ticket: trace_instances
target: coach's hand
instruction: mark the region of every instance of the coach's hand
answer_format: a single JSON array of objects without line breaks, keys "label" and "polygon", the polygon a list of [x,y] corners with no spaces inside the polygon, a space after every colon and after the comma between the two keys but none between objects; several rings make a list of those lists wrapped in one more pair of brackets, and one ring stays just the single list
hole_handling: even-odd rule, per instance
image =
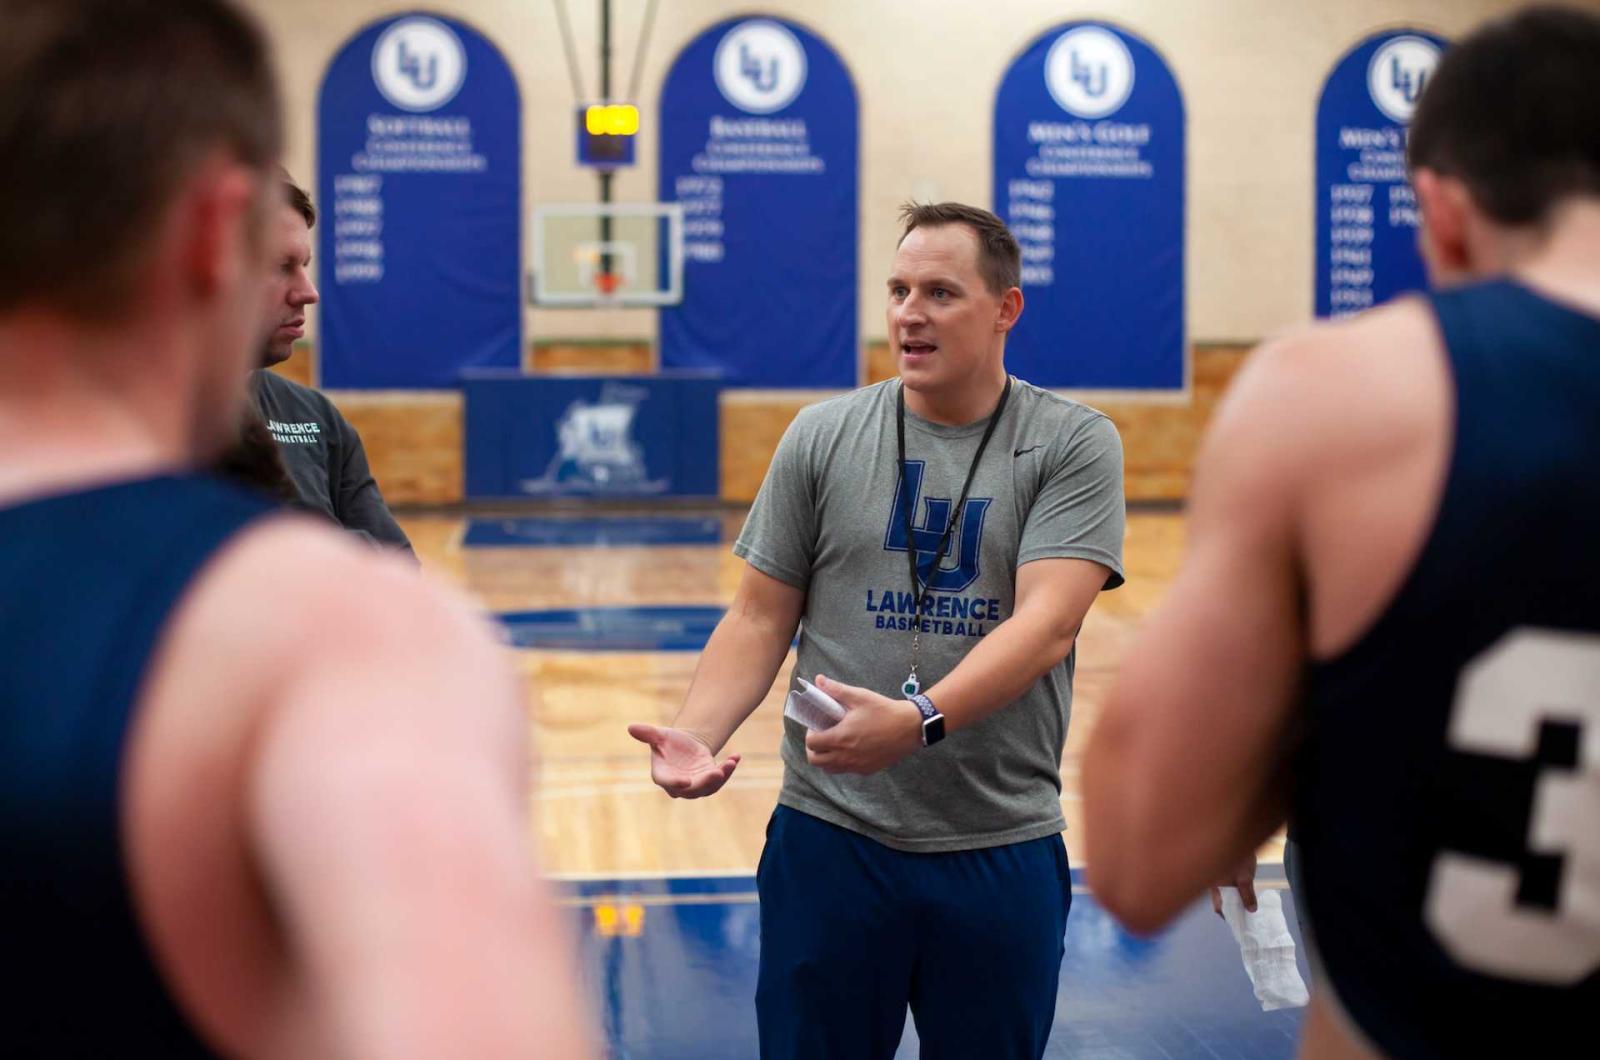
[{"label": "coach's hand", "polygon": [[847,711],[845,718],[828,730],[808,732],[806,740],[808,762],[826,772],[869,774],[893,765],[921,747],[921,715],[916,706],[908,701],[892,699],[866,689],[839,683],[818,674],[815,685],[842,705]]},{"label": "coach's hand", "polygon": [[651,746],[651,777],[654,782],[674,798],[697,798],[713,794],[721,788],[732,775],[740,759],[739,755],[733,754],[718,764],[710,748],[701,738],[686,730],[635,723],[628,726],[630,736]]}]

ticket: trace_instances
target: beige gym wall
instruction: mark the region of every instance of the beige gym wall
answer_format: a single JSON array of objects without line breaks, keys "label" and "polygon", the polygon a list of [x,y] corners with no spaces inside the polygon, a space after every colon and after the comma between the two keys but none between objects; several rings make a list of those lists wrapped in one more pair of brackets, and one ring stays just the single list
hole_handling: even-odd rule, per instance
[{"label": "beige gym wall", "polygon": [[[643,123],[636,167],[621,172],[615,183],[618,200],[654,200],[658,92],[675,55],[706,27],[738,14],[771,13],[801,22],[834,46],[855,80],[861,111],[861,334],[865,340],[883,337],[881,282],[894,248],[896,206],[912,196],[953,198],[990,206],[990,132],[995,92],[1006,67],[1034,37],[1054,25],[1076,18],[1105,18],[1145,38],[1164,56],[1184,92],[1189,133],[1189,332],[1194,341],[1254,340],[1311,315],[1313,121],[1321,83],[1341,54],[1374,29],[1409,24],[1454,37],[1484,17],[1520,6],[1510,0],[1103,0],[1083,4],[1046,0],[786,0],[757,4],[710,0],[661,0],[639,83]],[[287,91],[290,170],[308,182],[314,177],[316,97],[324,70],[341,45],[370,22],[409,10],[433,10],[468,22],[500,46],[517,77],[523,99],[525,209],[539,202],[594,201],[597,181],[573,160],[573,95],[552,0],[451,0],[413,5],[373,0],[247,0],[274,38]],[[652,313],[537,310],[530,313],[529,339],[654,336]],[[613,84],[618,96],[626,90],[647,0],[612,0]],[[598,89],[598,0],[566,0],[587,92]]]},{"label": "beige gym wall", "polygon": [[[1007,66],[1038,34],[1073,18],[1107,19],[1145,38],[1165,57],[1184,93],[1188,126],[1188,335],[1191,345],[1192,392],[1143,403],[1086,396],[1110,413],[1124,436],[1130,497],[1179,498],[1186,496],[1196,439],[1249,344],[1309,319],[1312,311],[1313,132],[1319,86],[1342,54],[1371,32],[1408,24],[1454,38],[1485,17],[1522,6],[1512,0],[1097,0],[776,0],[758,5],[716,0],[660,0],[640,79],[640,162],[614,181],[617,201],[654,200],[658,93],[674,57],[704,29],[736,15],[772,14],[802,23],[833,45],[854,78],[861,112],[860,324],[863,380],[882,378],[893,366],[885,357],[882,282],[897,238],[896,207],[909,198],[952,198],[990,206],[990,134],[995,91]],[[524,216],[538,203],[596,200],[596,179],[573,160],[573,92],[553,0],[443,0],[415,5],[382,0],[242,0],[260,16],[276,46],[287,95],[290,170],[310,187],[314,183],[316,106],[321,77],[338,49],[370,22],[405,12],[425,9],[464,20],[500,46],[519,81],[524,109]],[[445,503],[460,497],[459,396],[439,395],[335,395],[369,440],[380,481],[397,502]],[[530,366],[608,370],[648,368],[656,329],[653,310],[526,310]],[[812,393],[763,396],[732,393],[723,399],[723,497],[736,501],[752,497],[779,433]],[[612,0],[614,96],[626,94],[647,0]],[[566,0],[586,94],[598,90],[598,0]]]}]

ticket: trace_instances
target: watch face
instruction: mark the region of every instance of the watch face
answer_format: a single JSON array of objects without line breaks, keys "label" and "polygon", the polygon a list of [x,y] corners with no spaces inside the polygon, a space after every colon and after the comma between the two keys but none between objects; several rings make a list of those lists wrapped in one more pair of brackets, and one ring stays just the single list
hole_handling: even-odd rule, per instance
[{"label": "watch face", "polygon": [[929,746],[943,739],[945,734],[943,715],[936,715],[923,721],[923,742],[925,746]]}]

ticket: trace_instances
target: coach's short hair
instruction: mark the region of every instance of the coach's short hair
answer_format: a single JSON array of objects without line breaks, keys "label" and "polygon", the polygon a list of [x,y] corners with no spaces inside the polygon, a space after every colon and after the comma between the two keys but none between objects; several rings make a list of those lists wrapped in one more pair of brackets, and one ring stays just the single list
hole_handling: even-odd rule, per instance
[{"label": "coach's short hair", "polygon": [[151,239],[180,185],[206,153],[220,149],[269,177],[281,149],[279,99],[267,46],[254,23],[225,0],[0,0],[0,247],[0,312],[31,303],[49,304],[74,316],[108,318],[124,312]]},{"label": "coach's short hair", "polygon": [[1475,202],[1492,218],[1506,224],[1540,223],[1555,203],[1572,195],[1600,195],[1600,16],[1572,9],[1541,5],[1482,25],[1447,51],[1425,87],[1413,117],[1408,142],[1408,165],[1456,177],[1466,184]]},{"label": "coach's short hair", "polygon": [[279,180],[286,204],[297,212],[304,220],[308,228],[314,228],[317,217],[317,212],[308,193],[296,183],[285,168],[279,167]]},{"label": "coach's short hair", "polygon": [[954,202],[923,204],[912,202],[901,206],[900,217],[903,227],[899,242],[903,241],[915,228],[958,224],[968,226],[976,235],[979,249],[978,270],[990,292],[1000,296],[1013,287],[1020,287],[1021,277],[1020,250],[1017,241],[1000,218],[987,210]]}]

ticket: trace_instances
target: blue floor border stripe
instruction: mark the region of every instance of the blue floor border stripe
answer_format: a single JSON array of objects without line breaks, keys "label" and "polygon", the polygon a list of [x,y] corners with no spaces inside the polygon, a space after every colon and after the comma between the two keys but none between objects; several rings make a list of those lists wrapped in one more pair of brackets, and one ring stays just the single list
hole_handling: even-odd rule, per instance
[{"label": "blue floor border stripe", "polygon": [[[753,999],[760,933],[753,875],[620,876],[555,879],[580,933],[585,975],[602,1013],[609,1059],[624,1060],[746,1060],[757,1055]],[[1202,897],[1166,930],[1148,939],[1127,934],[1086,892],[1075,897],[1068,921],[1057,1015],[1046,1057],[1102,1060],[1196,1058],[1211,1060],[1287,1060],[1294,1055],[1302,1010],[1262,1011],[1255,999],[1232,934]],[[1310,981],[1290,891],[1285,888],[1281,865],[1262,865],[1257,880],[1279,895],[1299,952],[1302,977]],[[912,1060],[920,1049],[914,1024],[909,1019],[895,1060]],[[1082,871],[1073,873],[1075,893],[1083,886]]]},{"label": "blue floor border stripe", "polygon": [[724,541],[723,519],[719,516],[608,516],[583,518],[563,517],[470,518],[462,542],[464,548],[540,548],[555,547],[626,548],[698,545],[718,546]]},{"label": "blue floor border stripe", "polygon": [[718,606],[662,606],[658,607],[605,607],[508,612],[497,615],[515,646],[519,648],[574,651],[701,652],[726,610]]}]

